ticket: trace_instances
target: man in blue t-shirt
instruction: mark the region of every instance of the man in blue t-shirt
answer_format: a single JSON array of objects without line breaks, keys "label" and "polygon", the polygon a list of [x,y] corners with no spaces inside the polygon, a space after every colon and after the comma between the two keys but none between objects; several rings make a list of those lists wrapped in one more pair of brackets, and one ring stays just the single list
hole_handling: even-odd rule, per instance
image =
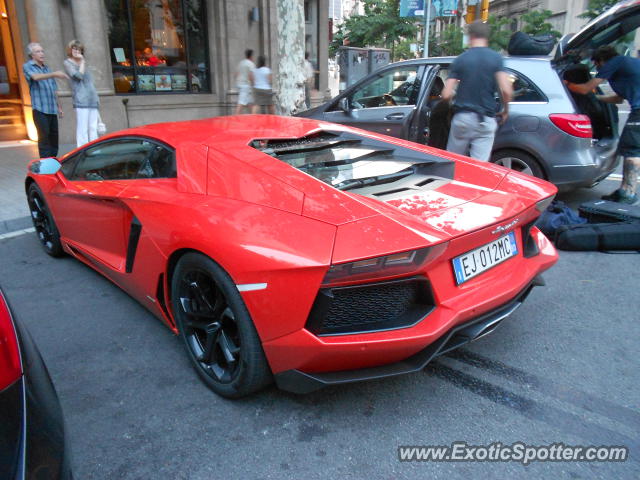
[{"label": "man in blue t-shirt", "polygon": [[638,201],[637,188],[638,177],[640,170],[640,59],[618,55],[614,47],[610,46],[601,46],[594,52],[592,59],[598,70],[596,77],[583,84],[576,84],[565,82],[570,90],[577,93],[587,94],[607,80],[615,93],[614,95],[596,95],[599,100],[608,103],[621,103],[626,99],[632,108],[619,140],[618,153],[624,157],[622,186],[612,193],[601,197],[605,200],[613,201],[621,203],[632,204]]},{"label": "man in blue t-shirt", "polygon": [[[455,96],[453,107],[454,114],[447,144],[447,150],[457,154],[468,155],[484,162],[489,160],[498,123],[496,116],[500,117],[500,124],[506,120],[508,109],[508,103],[511,99],[513,90],[508,75],[505,71],[502,56],[488,47],[490,29],[489,25],[478,20],[469,25],[470,48],[455,59],[452,65],[441,97],[447,102]],[[503,110],[497,114],[495,95],[496,90],[500,90],[503,103]]]}]

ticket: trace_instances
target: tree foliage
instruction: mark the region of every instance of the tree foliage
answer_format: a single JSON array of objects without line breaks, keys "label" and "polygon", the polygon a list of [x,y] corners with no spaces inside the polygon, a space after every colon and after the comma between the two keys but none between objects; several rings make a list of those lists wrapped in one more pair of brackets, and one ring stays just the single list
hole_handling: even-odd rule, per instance
[{"label": "tree foliage", "polygon": [[560,38],[562,36],[561,32],[553,29],[553,25],[545,21],[552,16],[553,12],[549,10],[534,10],[520,16],[523,23],[522,32],[532,35],[537,35],[550,34],[556,38]]},{"label": "tree foliage", "polygon": [[589,0],[586,11],[578,16],[581,18],[585,18],[590,20],[596,17],[607,10],[618,2],[620,0]]},{"label": "tree foliage", "polygon": [[449,25],[440,32],[438,36],[430,35],[429,44],[429,56],[453,56],[458,55],[463,52],[463,33],[460,27],[453,25]]},{"label": "tree foliage", "polygon": [[357,47],[382,47],[391,49],[393,55],[396,44],[404,39],[416,37],[417,27],[413,18],[409,17],[399,17],[400,0],[364,0],[364,15],[353,15],[346,20],[335,35],[330,47],[330,52],[335,52],[342,43],[344,38],[348,37],[350,46]]},{"label": "tree foliage", "polygon": [[508,28],[504,28],[511,22],[507,17],[498,18],[494,16],[489,16],[488,23],[490,27],[489,47],[497,51],[506,51],[512,32]]}]

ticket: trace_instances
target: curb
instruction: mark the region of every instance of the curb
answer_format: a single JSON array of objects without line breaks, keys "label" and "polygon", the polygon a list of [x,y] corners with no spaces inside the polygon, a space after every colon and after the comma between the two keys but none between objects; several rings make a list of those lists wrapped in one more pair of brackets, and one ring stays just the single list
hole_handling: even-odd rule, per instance
[{"label": "curb", "polygon": [[8,220],[0,221],[0,235],[3,234],[25,229],[33,226],[31,219],[28,215],[24,217],[16,218]]}]

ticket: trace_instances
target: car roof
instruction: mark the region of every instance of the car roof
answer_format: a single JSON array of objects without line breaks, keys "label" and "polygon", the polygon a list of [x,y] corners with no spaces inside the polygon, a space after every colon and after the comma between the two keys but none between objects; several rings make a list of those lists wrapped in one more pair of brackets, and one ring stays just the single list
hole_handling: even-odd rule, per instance
[{"label": "car roof", "polygon": [[[414,59],[395,62],[384,66],[383,68],[390,66],[397,66],[404,65],[409,66],[436,63],[451,63],[458,57],[452,56],[446,56],[444,57],[434,57]],[[547,55],[541,56],[503,56],[505,62],[525,63],[534,62],[548,62],[551,60],[551,56]]]},{"label": "car roof", "polygon": [[[158,140],[175,148],[188,144],[202,144],[215,148],[223,150],[247,144],[252,140],[262,138],[275,139],[298,138],[306,135],[313,131],[319,130],[327,123],[312,119],[271,115],[237,115],[235,116],[225,116],[195,120],[159,123],[126,129],[101,137],[100,141],[124,137],[138,136],[147,137]],[[346,127],[332,125],[330,130],[339,130]]]}]

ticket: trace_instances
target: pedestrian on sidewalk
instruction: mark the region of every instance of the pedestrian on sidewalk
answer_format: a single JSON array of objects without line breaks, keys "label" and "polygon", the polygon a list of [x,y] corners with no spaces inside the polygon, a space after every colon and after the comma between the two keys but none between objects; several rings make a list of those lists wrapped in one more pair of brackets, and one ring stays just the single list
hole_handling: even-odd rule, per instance
[{"label": "pedestrian on sidewalk", "polygon": [[305,51],[304,67],[305,85],[304,83],[305,93],[305,104],[307,109],[311,108],[311,93],[315,78],[315,70],[312,63],[309,60],[309,53]]},{"label": "pedestrian on sidewalk", "polygon": [[255,69],[255,65],[253,61],[253,50],[248,48],[245,52],[245,59],[239,62],[236,71],[236,84],[238,91],[238,99],[235,114],[237,115],[243,113],[245,107],[250,113],[253,105],[251,77],[250,79],[251,72]]},{"label": "pedestrian on sidewalk", "polygon": [[[505,70],[502,56],[488,47],[490,29],[489,25],[478,20],[468,25],[468,33],[470,41],[470,48],[455,59],[452,65],[442,93],[443,100],[449,101],[455,97],[453,101],[453,115],[446,150],[459,154],[468,155],[480,161],[489,161],[495,136],[499,124],[505,123],[508,113],[508,104],[513,94],[512,85]],[[497,114],[494,93],[499,90],[501,94],[503,110]]]},{"label": "pedestrian on sidewalk", "polygon": [[93,82],[92,76],[86,65],[84,54],[84,45],[77,40],[73,40],[68,44],[67,51],[68,58],[64,60],[64,67],[70,79],[72,94],[73,106],[76,112],[76,138],[77,146],[79,147],[98,138],[99,97]]},{"label": "pedestrian on sidewalk", "polygon": [[266,56],[259,56],[257,62],[257,68],[251,72],[251,78],[253,86],[253,95],[254,99],[253,112],[255,114],[260,112],[263,106],[267,108],[268,113],[275,114],[275,108],[273,100],[272,81],[272,72],[270,68],[266,66]]},{"label": "pedestrian on sidewalk", "polygon": [[622,186],[610,194],[601,198],[605,200],[628,204],[632,204],[638,201],[637,186],[640,169],[640,59],[619,55],[613,46],[605,45],[600,47],[594,52],[592,59],[598,71],[596,77],[585,83],[579,84],[564,81],[571,91],[582,94],[587,94],[595,89],[606,80],[614,91],[614,95],[596,95],[597,100],[607,103],[622,103],[625,99],[630,103],[631,111],[619,140],[618,147],[618,154],[624,156]]},{"label": "pedestrian on sidewalk", "polygon": [[40,157],[56,157],[58,152],[58,114],[62,119],[63,113],[57,93],[58,88],[55,79],[64,79],[68,77],[61,71],[51,71],[48,66],[44,63],[45,55],[43,47],[37,42],[27,44],[27,54],[30,59],[23,66],[23,71],[29,87],[32,105],[33,119],[38,135],[38,147]]}]

